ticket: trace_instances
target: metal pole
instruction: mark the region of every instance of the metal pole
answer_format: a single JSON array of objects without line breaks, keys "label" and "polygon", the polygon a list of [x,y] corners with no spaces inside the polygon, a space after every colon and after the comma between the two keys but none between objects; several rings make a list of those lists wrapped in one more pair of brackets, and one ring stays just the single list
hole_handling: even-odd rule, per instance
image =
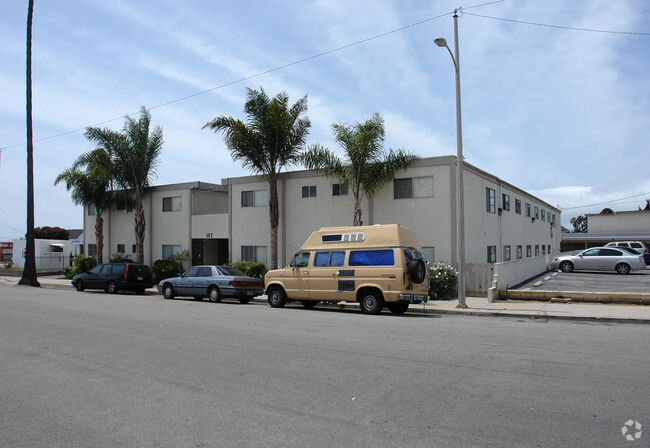
[{"label": "metal pole", "polygon": [[461,108],[460,77],[459,43],[458,39],[458,8],[454,12],[454,32],[455,60],[456,108],[457,134],[457,232],[458,288],[458,308],[467,308],[466,300],[465,279],[465,236],[464,213],[464,186],[463,177],[464,165],[462,147],[462,131]]}]

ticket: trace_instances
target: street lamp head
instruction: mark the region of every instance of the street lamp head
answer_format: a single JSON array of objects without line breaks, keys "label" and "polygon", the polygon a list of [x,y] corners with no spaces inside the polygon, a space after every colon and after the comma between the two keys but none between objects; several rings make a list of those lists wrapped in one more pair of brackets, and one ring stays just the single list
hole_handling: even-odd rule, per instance
[{"label": "street lamp head", "polygon": [[442,47],[447,47],[447,43],[445,38],[440,37],[435,39],[434,38],[434,42],[437,46]]}]

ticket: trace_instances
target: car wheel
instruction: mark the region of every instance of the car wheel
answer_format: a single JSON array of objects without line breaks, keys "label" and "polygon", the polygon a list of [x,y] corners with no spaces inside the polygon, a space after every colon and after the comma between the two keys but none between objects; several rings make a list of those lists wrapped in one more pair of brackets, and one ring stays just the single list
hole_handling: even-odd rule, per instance
[{"label": "car wheel", "polygon": [[84,291],[84,287],[82,282],[81,281],[77,281],[76,286],[76,290],[81,292]]},{"label": "car wheel", "polygon": [[240,303],[245,304],[249,303],[252,299],[247,297],[248,298],[239,298]]},{"label": "car wheel", "polygon": [[208,296],[209,300],[216,303],[221,301],[222,298],[218,287],[214,286],[213,286],[209,288],[208,292]]},{"label": "car wheel", "polygon": [[408,267],[409,274],[412,282],[417,284],[421,283],[425,280],[426,276],[426,265],[422,259],[415,259],[411,261]]},{"label": "car wheel", "polygon": [[572,263],[568,261],[563,261],[560,265],[559,267],[562,272],[569,273],[573,271],[574,269],[574,267]]},{"label": "car wheel", "polygon": [[117,287],[115,283],[116,282],[110,281],[107,285],[106,290],[109,294],[113,294],[117,293]]},{"label": "car wheel", "polygon": [[360,300],[360,306],[362,311],[366,314],[380,314],[383,308],[384,304],[383,298],[379,292],[373,290],[369,290],[362,293]]},{"label": "car wheel", "polygon": [[621,263],[616,266],[616,272],[623,275],[628,274],[632,271],[631,270],[630,266],[624,263]]},{"label": "car wheel", "polygon": [[166,299],[173,299],[175,296],[175,292],[173,286],[170,284],[165,284],[163,287],[162,294],[163,292],[163,297]]},{"label": "car wheel", "polygon": [[278,308],[284,307],[286,303],[287,299],[286,295],[282,289],[278,287],[275,287],[270,289],[268,293],[268,302],[271,307]]},{"label": "car wheel", "polygon": [[317,302],[315,301],[302,300],[301,302],[304,308],[308,309],[312,309],[316,306]]},{"label": "car wheel", "polygon": [[391,303],[387,304],[388,309],[394,314],[402,314],[406,312],[408,310],[409,306],[409,302],[399,302],[395,303]]}]

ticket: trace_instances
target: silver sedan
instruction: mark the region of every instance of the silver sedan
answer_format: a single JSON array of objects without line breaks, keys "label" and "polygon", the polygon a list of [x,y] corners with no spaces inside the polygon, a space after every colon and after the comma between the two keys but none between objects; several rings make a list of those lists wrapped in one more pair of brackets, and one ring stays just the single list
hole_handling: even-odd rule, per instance
[{"label": "silver sedan", "polygon": [[256,296],[264,294],[264,287],[262,279],[250,277],[237,269],[229,266],[211,266],[194,266],[180,276],[161,280],[157,287],[158,292],[163,294],[164,298],[171,299],[177,296],[189,296],[199,300],[207,297],[214,302],[219,302],[224,298],[236,298],[242,303],[248,303]]},{"label": "silver sedan", "polygon": [[614,271],[620,274],[627,274],[634,270],[644,270],[646,266],[642,254],[635,254],[615,248],[609,247],[598,247],[588,249],[574,255],[560,255],[554,258],[551,265],[553,269],[559,269],[564,272],[571,272],[575,270],[600,271]]}]

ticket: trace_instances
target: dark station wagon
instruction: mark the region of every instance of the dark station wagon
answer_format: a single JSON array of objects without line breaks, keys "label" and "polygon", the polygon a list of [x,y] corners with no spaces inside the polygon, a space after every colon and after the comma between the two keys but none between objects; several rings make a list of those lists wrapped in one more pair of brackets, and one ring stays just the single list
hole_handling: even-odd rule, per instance
[{"label": "dark station wagon", "polygon": [[104,263],[95,266],[85,273],[76,275],[72,280],[72,285],[79,291],[86,289],[102,289],[107,292],[113,294],[121,290],[130,290],[134,291],[138,294],[143,294],[146,289],[153,287],[153,275],[150,267],[146,265],[134,263]]}]

